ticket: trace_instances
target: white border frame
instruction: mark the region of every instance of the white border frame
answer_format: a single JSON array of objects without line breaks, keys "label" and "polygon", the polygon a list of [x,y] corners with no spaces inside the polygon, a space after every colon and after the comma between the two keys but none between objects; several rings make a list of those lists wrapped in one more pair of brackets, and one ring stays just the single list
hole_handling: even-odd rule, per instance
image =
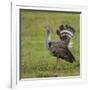
[{"label": "white border frame", "polygon": [[[73,84],[77,84],[87,82],[86,73],[87,75],[87,66],[86,62],[87,62],[86,50],[87,46],[86,47],[87,43],[86,37],[87,35],[87,24],[86,20],[87,16],[87,7],[85,6],[79,6],[67,5],[51,4],[49,3],[45,5],[44,3],[38,3],[40,4],[35,3],[31,3],[19,2],[14,2],[12,3],[11,4],[11,39],[12,37],[11,42],[11,69],[12,67],[11,72],[11,87],[13,88],[28,87],[45,86],[51,85],[53,86],[58,85]],[[20,76],[19,71],[19,39],[20,41],[19,36],[20,35],[19,28],[19,9],[25,9],[42,10],[59,11],[64,11],[77,12],[81,12],[80,27],[80,64],[81,62],[80,69],[80,77],[76,77],[72,78],[70,77],[52,78],[46,78],[42,80],[35,79],[23,80],[19,80],[19,74]]]}]

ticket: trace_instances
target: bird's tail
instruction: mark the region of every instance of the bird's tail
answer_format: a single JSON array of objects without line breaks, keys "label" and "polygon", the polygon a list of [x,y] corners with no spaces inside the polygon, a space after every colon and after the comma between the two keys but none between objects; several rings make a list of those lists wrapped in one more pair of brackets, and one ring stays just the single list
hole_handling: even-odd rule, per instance
[{"label": "bird's tail", "polygon": [[75,30],[72,26],[69,25],[68,27],[68,25],[64,26],[65,25],[60,25],[59,30],[56,31],[57,34],[60,38],[62,40],[70,39],[74,36]]},{"label": "bird's tail", "polygon": [[68,51],[68,57],[69,55],[68,61],[72,63],[75,61],[76,61],[75,58],[69,50]]}]

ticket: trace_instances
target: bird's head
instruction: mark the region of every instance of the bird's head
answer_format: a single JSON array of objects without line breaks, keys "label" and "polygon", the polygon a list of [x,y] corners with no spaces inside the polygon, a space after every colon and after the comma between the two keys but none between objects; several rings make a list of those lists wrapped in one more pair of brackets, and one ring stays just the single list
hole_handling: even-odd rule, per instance
[{"label": "bird's head", "polygon": [[47,34],[49,34],[53,33],[53,31],[50,25],[46,25],[45,28],[45,29],[47,32]]}]

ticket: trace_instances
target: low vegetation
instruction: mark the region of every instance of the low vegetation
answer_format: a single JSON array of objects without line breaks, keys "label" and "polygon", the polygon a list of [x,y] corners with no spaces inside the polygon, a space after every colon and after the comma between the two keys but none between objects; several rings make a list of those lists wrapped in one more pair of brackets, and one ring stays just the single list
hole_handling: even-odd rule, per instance
[{"label": "low vegetation", "polygon": [[[20,35],[21,40],[20,49],[21,54],[20,55],[20,74],[21,79],[24,78],[30,78],[53,77],[73,76],[79,76],[80,74],[80,14],[76,13],[72,13],[58,12],[54,12],[40,11],[22,10],[20,12],[20,25],[21,23],[20,30]],[[60,61],[56,67],[56,57],[51,56],[49,53],[49,52],[46,47],[46,41],[45,43],[46,38],[46,34],[45,25],[47,25],[47,23],[49,23],[53,29],[52,40],[56,41],[59,40],[58,36],[56,35],[56,31],[62,23],[63,24],[68,24],[74,27],[76,30],[75,36],[72,38],[73,46],[71,50],[76,60],[76,62],[72,64],[64,61],[65,60],[60,60]]]}]

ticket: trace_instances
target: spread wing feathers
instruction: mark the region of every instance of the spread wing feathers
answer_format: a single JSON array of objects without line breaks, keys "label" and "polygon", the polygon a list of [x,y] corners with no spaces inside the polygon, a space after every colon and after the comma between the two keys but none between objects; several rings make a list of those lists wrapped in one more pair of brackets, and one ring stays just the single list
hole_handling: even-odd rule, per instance
[{"label": "spread wing feathers", "polygon": [[63,26],[65,25],[60,25],[59,30],[56,31],[56,33],[59,37],[61,40],[65,40],[69,38],[70,39],[74,36],[75,30],[72,26],[67,26],[69,25]]},{"label": "spread wing feathers", "polygon": [[67,49],[69,48],[56,47],[51,47],[51,53],[53,56],[57,56],[55,57],[61,58],[71,63],[73,63],[74,60],[75,62],[75,59],[71,52]]}]

